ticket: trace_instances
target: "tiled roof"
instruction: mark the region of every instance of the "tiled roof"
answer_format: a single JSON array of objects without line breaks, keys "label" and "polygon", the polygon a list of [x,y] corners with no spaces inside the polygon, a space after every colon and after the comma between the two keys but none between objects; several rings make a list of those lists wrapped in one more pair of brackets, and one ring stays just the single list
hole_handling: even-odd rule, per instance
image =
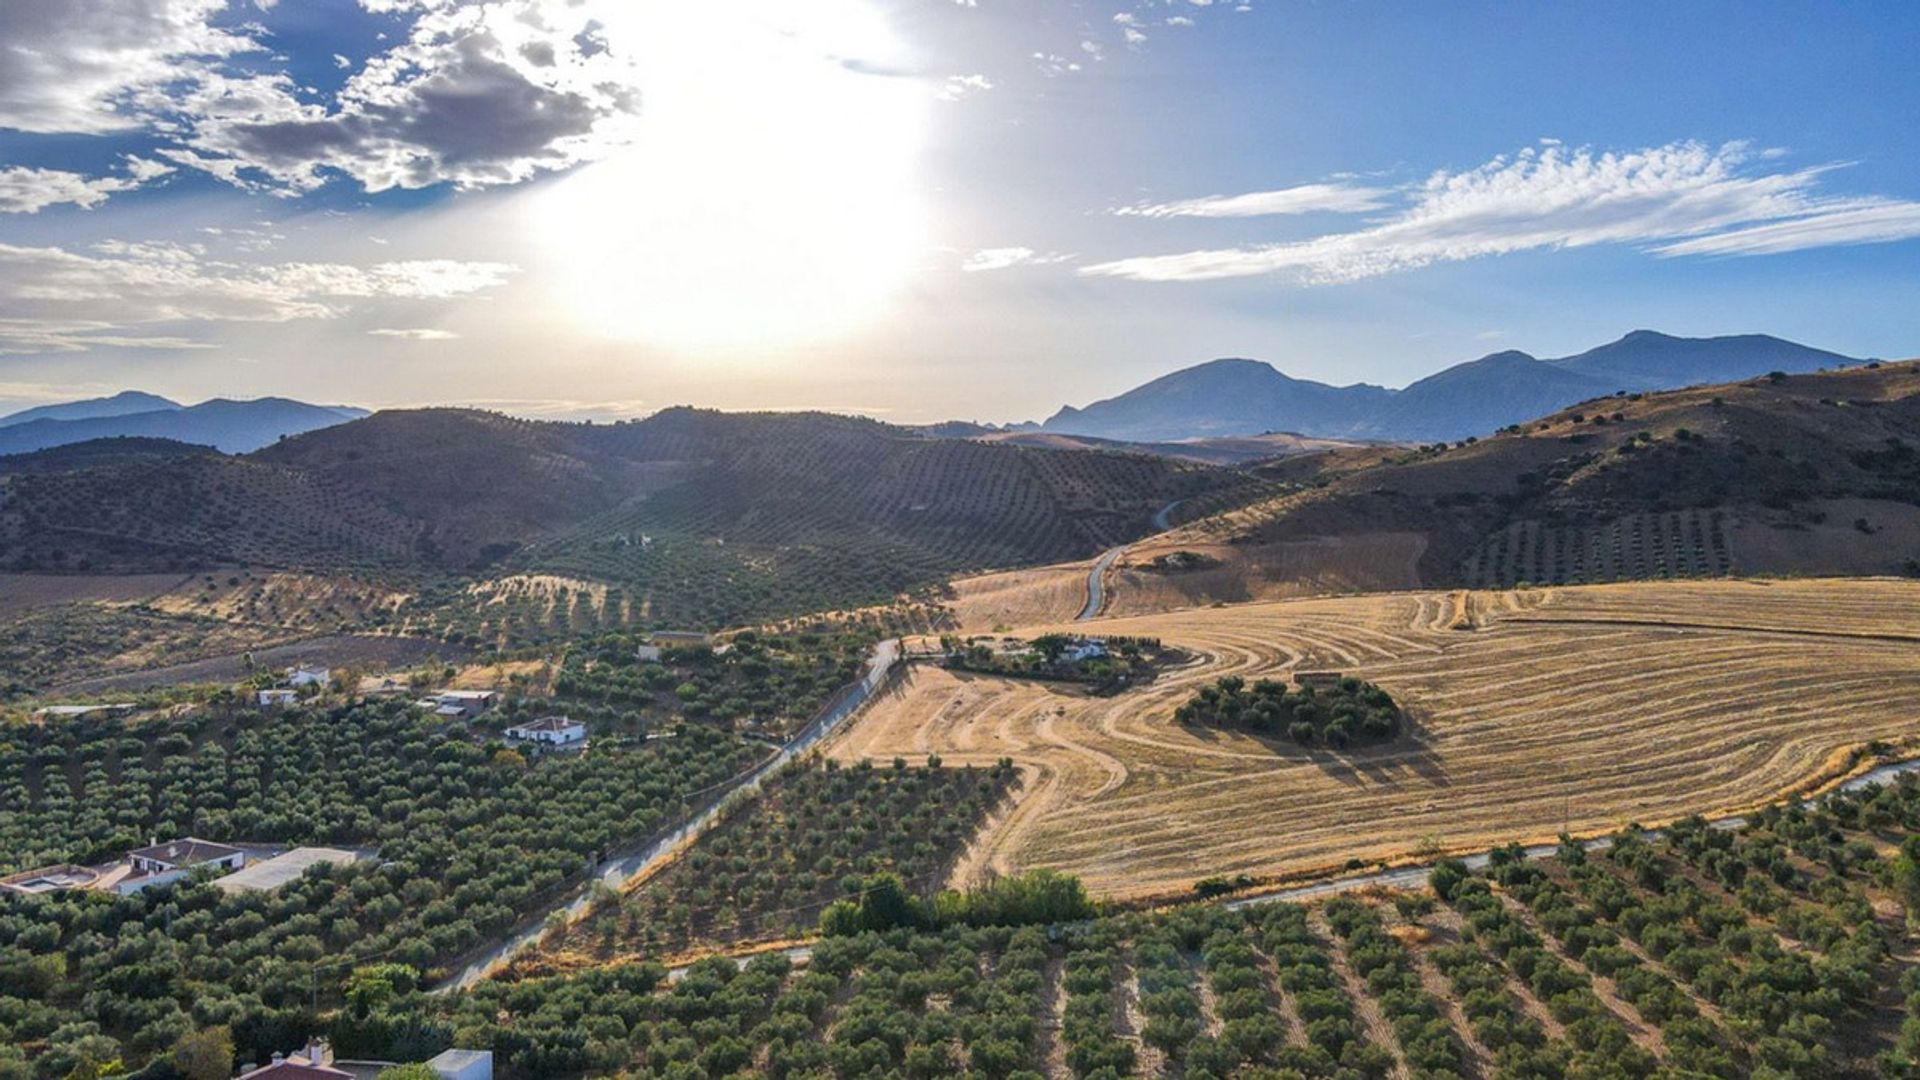
[{"label": "tiled roof", "polygon": [[142,858],[164,862],[177,867],[189,867],[239,854],[240,849],[190,837],[133,850],[128,853],[129,858]]}]

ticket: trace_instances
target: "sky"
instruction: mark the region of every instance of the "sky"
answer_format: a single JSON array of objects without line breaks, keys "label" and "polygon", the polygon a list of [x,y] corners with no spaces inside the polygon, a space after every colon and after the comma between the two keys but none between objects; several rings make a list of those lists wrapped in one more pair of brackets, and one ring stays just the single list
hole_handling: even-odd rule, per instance
[{"label": "sky", "polygon": [[541,417],[633,417],[675,404],[862,412],[893,421],[1038,419],[1216,356],[1254,356],[1298,377],[1396,386],[1495,350],[1566,356],[1645,327],[1683,335],[1766,332],[1863,358],[1920,355],[1920,4],[1885,2],[1369,3],[1327,0],[68,0],[0,4],[0,410],[137,388],[186,400],[271,395],[379,408],[458,403]]}]

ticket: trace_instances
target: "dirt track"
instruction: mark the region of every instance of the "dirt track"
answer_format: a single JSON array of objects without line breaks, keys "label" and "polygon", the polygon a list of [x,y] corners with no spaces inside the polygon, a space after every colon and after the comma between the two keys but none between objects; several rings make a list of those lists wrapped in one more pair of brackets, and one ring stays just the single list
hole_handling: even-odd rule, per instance
[{"label": "dirt track", "polygon": [[[1473,594],[1466,632],[1460,597],[1440,592],[1281,602],[1099,621],[1105,632],[1159,636],[1205,657],[1144,690],[1101,700],[1049,685],[918,669],[834,744],[842,757],[938,753],[951,762],[1012,757],[1030,770],[1027,796],[981,839],[960,874],[1043,865],[1074,871],[1105,896],[1176,893],[1211,873],[1286,875],[1439,847],[1463,849],[1557,832],[1564,823],[1581,832],[1749,806],[1807,784],[1838,766],[1847,748],[1871,739],[1920,736],[1920,644],[1869,637],[1919,630],[1920,583],[1869,580],[1777,583],[1701,582]],[[1412,736],[1392,746],[1343,756],[1173,725],[1170,714],[1197,686],[1231,672],[1258,679],[1296,666],[1341,669],[1374,680],[1392,691],[1416,718]],[[1820,630],[1834,637],[1789,636],[1786,629]],[[1668,624],[1710,622],[1710,630]]]}]

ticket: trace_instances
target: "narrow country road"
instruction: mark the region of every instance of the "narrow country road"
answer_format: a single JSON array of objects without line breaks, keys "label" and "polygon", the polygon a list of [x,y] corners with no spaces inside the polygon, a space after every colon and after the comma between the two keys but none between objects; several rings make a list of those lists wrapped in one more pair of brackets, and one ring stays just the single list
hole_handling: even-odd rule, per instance
[{"label": "narrow country road", "polygon": [[866,672],[861,680],[847,689],[802,732],[779,749],[772,758],[740,777],[706,809],[641,851],[605,862],[592,878],[458,972],[432,989],[435,994],[472,987],[542,939],[554,914],[564,914],[569,923],[587,913],[596,882],[617,890],[637,876],[653,870],[676,857],[687,843],[701,836],[740,800],[758,789],[767,777],[820,742],[862,706],[884,683],[899,656],[899,641],[891,638],[877,644],[868,659]]},{"label": "narrow country road", "polygon": [[[1132,544],[1128,543],[1115,546],[1102,553],[1090,569],[1087,588],[1087,602],[1075,621],[1087,621],[1097,617],[1105,605],[1105,593],[1104,578],[1106,573]],[[1169,503],[1154,514],[1151,520],[1155,532],[1164,532],[1171,528],[1170,515],[1186,500],[1180,499]]]}]

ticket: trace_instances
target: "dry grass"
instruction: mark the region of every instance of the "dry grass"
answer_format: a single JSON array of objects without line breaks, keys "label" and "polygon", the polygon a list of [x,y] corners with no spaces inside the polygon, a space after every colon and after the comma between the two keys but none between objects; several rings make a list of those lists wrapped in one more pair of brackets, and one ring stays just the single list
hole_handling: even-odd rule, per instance
[{"label": "dry grass", "polygon": [[[1341,593],[1413,589],[1421,585],[1417,565],[1426,548],[1426,538],[1419,533],[1385,532],[1352,537],[1332,537],[1261,544],[1232,544],[1196,541],[1192,533],[1177,531],[1137,543],[1110,573],[1111,591],[1107,615],[1138,615],[1213,604],[1285,599]],[[1170,571],[1154,568],[1154,560],[1177,551],[1196,552],[1212,564],[1194,570]]]},{"label": "dry grass", "polygon": [[947,602],[959,630],[970,633],[988,632],[1001,628],[1071,620],[1084,608],[1087,596],[1087,577],[1094,562],[1088,561],[988,574],[956,580],[953,584],[954,596]]},{"label": "dry grass", "polygon": [[11,619],[32,610],[82,602],[135,603],[147,600],[198,579],[194,574],[166,573],[138,575],[76,575],[0,574],[0,619]]},{"label": "dry grass", "polygon": [[[1391,860],[1434,849],[1463,850],[1570,829],[1581,834],[1754,805],[1834,776],[1863,742],[1920,735],[1910,704],[1920,692],[1920,583],[1883,580],[1631,584],[1497,593],[1396,594],[1279,602],[1100,621],[1102,632],[1158,636],[1203,658],[1147,688],[1112,698],[1091,698],[1057,686],[917,669],[837,741],[832,752],[850,758],[937,753],[951,763],[1012,757],[1030,772],[1026,798],[987,829],[958,876],[1048,865],[1077,874],[1103,896],[1138,897],[1179,893],[1205,875],[1242,873],[1271,878],[1335,869],[1350,859]],[[1343,755],[1173,725],[1171,711],[1200,685],[1230,672],[1258,678],[1298,667],[1343,669],[1383,685],[1411,710],[1413,735],[1389,746]],[[1465,611],[1475,630],[1453,629]]]}]

